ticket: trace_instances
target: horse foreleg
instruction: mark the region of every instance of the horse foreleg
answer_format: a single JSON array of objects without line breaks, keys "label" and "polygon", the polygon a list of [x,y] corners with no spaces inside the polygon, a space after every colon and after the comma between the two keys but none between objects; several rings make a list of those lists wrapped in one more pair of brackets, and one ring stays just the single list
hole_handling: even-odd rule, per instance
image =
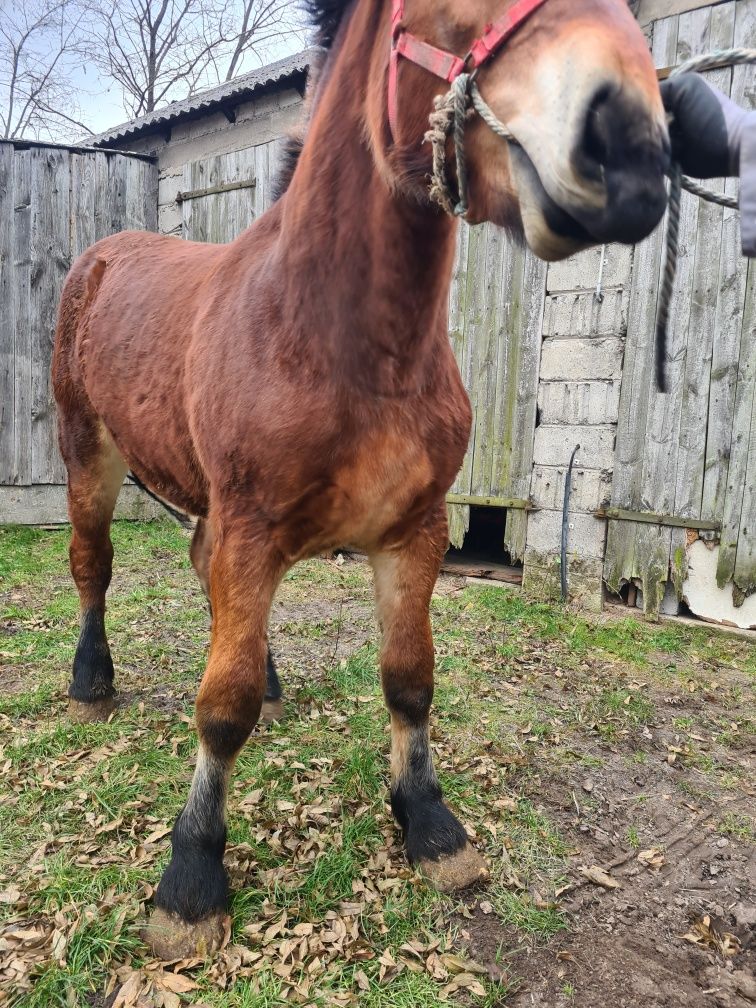
[{"label": "horse foreleg", "polygon": [[226,838],[225,812],[228,784],[235,760],[259,717],[266,686],[267,624],[270,603],[285,566],[264,535],[239,522],[224,527],[215,543],[209,571],[213,616],[210,655],[196,701],[196,719],[199,742],[197,763],[188,799],[172,830],[172,857],[155,894],[156,910],[146,930],[144,939],[163,960],[206,954],[220,941],[228,899],[228,885],[223,860]]},{"label": "horse foreleg", "polygon": [[[209,519],[201,518],[197,521],[190,548],[190,557],[194,570],[208,601],[212,617],[212,606],[210,602],[210,561],[213,539]],[[259,720],[263,724],[269,724],[275,721],[280,721],[283,713],[282,690],[271,651],[268,647],[266,667],[266,689]]]},{"label": "horse foreleg", "polygon": [[374,571],[378,617],[382,628],[381,671],[384,694],[391,717],[391,805],[395,817],[403,829],[407,857],[442,891],[460,890],[488,876],[483,859],[469,843],[464,828],[445,804],[432,761],[429,739],[429,713],[433,695],[434,652],[429,613],[431,597],[447,542],[446,510],[444,505],[407,545],[370,556]]}]

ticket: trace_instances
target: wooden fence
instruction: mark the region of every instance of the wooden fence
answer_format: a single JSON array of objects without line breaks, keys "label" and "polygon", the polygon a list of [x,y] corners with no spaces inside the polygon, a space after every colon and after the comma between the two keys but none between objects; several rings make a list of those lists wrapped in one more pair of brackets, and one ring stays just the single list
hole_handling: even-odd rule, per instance
[{"label": "wooden fence", "polygon": [[50,364],[57,308],[64,278],[73,259],[97,239],[126,228],[157,229],[156,168],[149,158],[37,144],[0,141],[0,521],[60,520],[65,514],[65,471],[58,452],[54,404],[50,384]]},{"label": "wooden fence", "polygon": [[[756,591],[756,422],[756,264],[741,257],[738,214],[683,193],[679,270],[671,314],[667,396],[656,392],[652,382],[654,321],[663,259],[663,229],[636,248],[630,281],[629,319],[623,369],[612,488],[612,505],[632,514],[627,518],[609,521],[604,578],[614,588],[633,578],[642,582],[646,611],[657,613],[670,570],[678,592],[687,574],[687,549],[691,536],[720,540],[717,578],[720,588],[732,580],[742,596]],[[673,66],[693,55],[731,47],[756,47],[756,3],[737,0],[656,21],[651,44],[657,67]],[[747,107],[753,85],[753,67],[716,70],[707,79]],[[736,195],[738,183],[714,180],[710,187]],[[681,520],[676,528],[653,522],[654,514]]]}]

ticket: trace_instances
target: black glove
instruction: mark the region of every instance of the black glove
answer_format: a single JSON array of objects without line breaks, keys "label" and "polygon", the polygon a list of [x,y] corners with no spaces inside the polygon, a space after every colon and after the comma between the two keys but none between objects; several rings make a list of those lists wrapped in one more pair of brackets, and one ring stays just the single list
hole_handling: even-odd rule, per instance
[{"label": "black glove", "polygon": [[695,73],[687,73],[662,81],[661,92],[665,108],[671,117],[670,128],[673,155],[680,163],[684,173],[699,178],[711,178],[738,175],[740,170],[740,146],[745,125],[754,113],[745,111]]}]

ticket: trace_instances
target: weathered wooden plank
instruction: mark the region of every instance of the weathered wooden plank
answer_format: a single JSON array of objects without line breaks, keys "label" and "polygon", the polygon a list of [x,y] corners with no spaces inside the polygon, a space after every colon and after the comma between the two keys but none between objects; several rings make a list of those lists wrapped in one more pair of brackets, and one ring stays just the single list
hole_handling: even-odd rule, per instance
[{"label": "weathered wooden plank", "polygon": [[14,259],[14,198],[13,167],[14,149],[11,144],[0,142],[0,484],[13,483],[15,473],[15,454],[16,432],[15,409],[15,328],[13,291],[15,282]]},{"label": "weathered wooden plank", "polygon": [[[673,514],[675,505],[675,475],[679,444],[679,437],[692,299],[699,200],[684,192],[681,205],[678,267],[668,329],[667,395],[654,390],[650,393],[641,486],[642,510]],[[646,615],[656,619],[665,592],[672,559],[670,531],[658,526],[635,526],[636,547]],[[678,62],[710,49],[711,9],[705,8],[679,16],[676,58]]]},{"label": "weathered wooden plank", "polygon": [[720,588],[731,578],[744,595],[756,590],[756,491],[754,487],[754,474],[756,470],[756,431],[753,426],[756,412],[756,271],[753,260],[749,266],[742,324],[742,335],[726,501],[724,510],[722,535],[717,570],[717,580]]},{"label": "weathered wooden plank", "polygon": [[[59,524],[68,523],[66,487],[62,485],[0,486],[0,523],[22,525]],[[135,486],[126,484],[121,489],[115,511],[115,519],[146,520],[165,518],[165,511]]]},{"label": "weathered wooden plank", "polygon": [[30,249],[31,233],[31,179],[32,149],[15,152],[13,160],[14,210],[13,240],[14,274],[13,301],[15,369],[15,454],[11,483],[24,485],[30,484],[32,475],[32,406],[31,259]]},{"label": "weathered wooden plank", "polygon": [[[225,243],[231,241],[250,225],[268,207],[270,200],[270,144],[256,146],[196,161],[185,166],[182,189],[195,194],[195,199],[181,201],[183,236],[192,240]],[[255,179],[254,187],[248,184]]]},{"label": "weathered wooden plank", "polygon": [[447,496],[447,502],[451,504],[465,504],[483,507],[493,507],[502,509],[529,510],[535,510],[529,500],[521,498],[491,496],[469,495],[465,495],[450,493]]},{"label": "weathered wooden plank", "polygon": [[56,416],[50,378],[50,370],[59,295],[70,264],[70,153],[50,147],[32,150],[32,180],[31,279],[32,415],[32,484],[65,483],[65,470],[58,452]]},{"label": "weathered wooden plank", "polygon": [[244,172],[244,160],[249,165],[257,180],[252,214],[247,217],[239,219],[237,234],[249,226],[253,219],[262,215],[271,206],[271,144],[262,144],[247,153],[239,169]]},{"label": "weathered wooden plank", "polygon": [[[701,514],[707,440],[705,435],[709,406],[712,356],[716,330],[716,320],[720,278],[720,257],[711,253],[721,248],[723,235],[723,208],[705,201],[698,200],[695,248],[684,377],[681,391],[680,426],[676,457],[676,474],[673,510],[675,514],[695,518]],[[730,3],[711,11],[710,30],[707,45],[713,50],[731,48],[734,41],[735,15],[734,4]],[[672,575],[679,595],[687,569],[686,532],[682,529],[671,533],[671,557]],[[731,70],[719,70],[705,76],[712,85],[729,93],[732,77]],[[719,191],[724,184],[724,180],[716,180],[712,186]]]},{"label": "weathered wooden plank", "polygon": [[147,231],[158,231],[158,198],[159,172],[157,163],[153,162],[141,162],[143,195],[145,207],[144,214],[144,226]]},{"label": "weathered wooden plank", "polygon": [[116,233],[124,228],[124,223],[127,219],[127,195],[126,191],[127,163],[125,159],[117,155],[112,155],[108,158],[107,219],[107,235]]},{"label": "weathered wooden plank", "polygon": [[[735,576],[745,501],[745,490],[748,477],[749,431],[755,381],[752,325],[755,313],[754,302],[756,282],[751,262],[746,275],[746,265],[740,254],[740,239],[736,213],[726,210],[724,217],[720,278],[721,291],[718,321],[722,325],[715,348],[708,437],[711,447],[707,447],[707,470],[704,488],[703,511],[717,518],[721,513],[723,528],[717,568],[717,580],[720,588]],[[735,15],[735,45],[756,46],[756,9],[753,3],[737,3]],[[752,67],[737,67],[733,69],[732,98],[740,103],[753,107],[752,84]],[[727,258],[728,243],[734,252]],[[751,523],[749,535],[753,535],[754,527]]]},{"label": "weathered wooden plank", "polygon": [[[628,335],[626,343],[620,399],[611,504],[639,511],[644,508],[642,478],[646,449],[646,429],[649,417],[653,368],[653,341],[659,279],[662,262],[662,229],[636,247],[631,280]],[[618,590],[624,581],[641,575],[641,553],[636,530],[625,523],[612,523],[608,531],[604,577],[611,589]],[[652,52],[657,67],[674,63],[678,49],[678,18],[670,18],[655,25]],[[662,578],[666,581],[666,561]],[[657,572],[646,571],[654,578]]]},{"label": "weathered wooden plank", "polygon": [[[541,343],[545,297],[546,265],[529,252],[525,252],[523,269],[521,328],[516,388],[516,404],[512,428],[514,432],[510,458],[508,494],[524,498],[529,495],[532,475]],[[507,514],[505,533],[505,546],[514,562],[524,559],[528,516],[521,512],[509,510]]]},{"label": "weathered wooden plank", "polygon": [[[646,25],[658,19],[664,19],[700,8],[712,5],[712,0],[640,0],[636,16],[642,25]],[[715,4],[720,0],[713,0]]]},{"label": "weathered wooden plank", "polygon": [[502,243],[496,250],[496,271],[487,309],[490,313],[490,333],[493,340],[494,362],[490,392],[491,400],[484,407],[488,415],[488,444],[485,449],[487,459],[481,457],[479,463],[483,472],[487,472],[488,493],[509,497],[511,453],[514,439],[517,435],[514,426],[517,403],[517,376],[523,342],[528,338],[523,325],[524,252],[502,234]]},{"label": "weathered wooden plank", "polygon": [[622,521],[634,523],[657,525],[671,528],[696,529],[711,531],[718,531],[721,527],[719,522],[694,518],[643,511],[639,512],[619,508],[605,507],[592,512],[596,518],[603,518],[609,521]]},{"label": "weathered wooden plank", "polygon": [[503,335],[501,328],[501,311],[498,303],[503,253],[503,234],[487,224],[475,228],[479,238],[477,262],[470,267],[476,274],[472,298],[470,302],[466,336],[474,341],[475,362],[470,390],[474,411],[474,439],[471,486],[473,495],[490,493],[490,482],[492,439],[492,419],[496,390],[496,364],[499,346]]},{"label": "weathered wooden plank", "polygon": [[72,260],[83,253],[96,239],[95,223],[97,194],[96,183],[96,165],[94,156],[90,154],[75,154],[71,154],[71,204],[70,208],[71,252]]},{"label": "weathered wooden plank", "polygon": [[143,164],[137,160],[123,159],[125,211],[124,217],[120,224],[120,229],[130,229],[145,230],[146,226],[144,178]]},{"label": "weathered wooden plank", "polygon": [[[702,505],[702,515],[720,518],[725,508],[736,393],[747,271],[747,264],[741,252],[738,210],[724,210],[719,260],[718,297],[714,326],[716,335],[713,349],[708,416],[705,470]],[[750,47],[756,46],[756,4],[727,4],[735,8],[735,44]],[[753,74],[752,67],[736,67],[732,73],[731,98],[743,106],[752,103],[750,96]],[[724,188],[731,195],[736,195],[740,184],[735,180],[728,180]]]}]

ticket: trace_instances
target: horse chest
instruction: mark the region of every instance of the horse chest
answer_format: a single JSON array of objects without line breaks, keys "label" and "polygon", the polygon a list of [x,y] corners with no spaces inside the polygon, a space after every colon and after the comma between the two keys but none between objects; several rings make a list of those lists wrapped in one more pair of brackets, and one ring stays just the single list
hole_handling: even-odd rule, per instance
[{"label": "horse chest", "polygon": [[419,438],[385,431],[366,439],[350,461],[335,472],[331,486],[327,519],[329,535],[339,542],[364,548],[385,544],[387,536],[400,538],[416,524],[438,495],[439,477],[430,452]]}]

